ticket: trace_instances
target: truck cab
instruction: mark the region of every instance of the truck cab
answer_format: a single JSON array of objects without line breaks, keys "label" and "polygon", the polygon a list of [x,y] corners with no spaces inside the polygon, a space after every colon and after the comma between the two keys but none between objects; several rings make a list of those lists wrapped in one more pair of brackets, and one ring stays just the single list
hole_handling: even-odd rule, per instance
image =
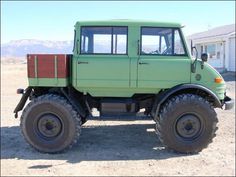
[{"label": "truck cab", "polygon": [[74,41],[73,54],[27,54],[29,87],[24,90],[17,90],[24,95],[14,111],[17,117],[18,111],[22,110],[28,98],[32,101],[26,106],[21,117],[22,132],[29,144],[40,151],[49,153],[60,152],[73,145],[80,134],[82,125],[93,116],[92,109],[97,108],[102,118],[117,116],[121,118],[125,116],[135,116],[143,108],[147,117],[151,117],[156,125],[156,133],[163,144],[169,148],[182,153],[192,153],[199,152],[207,146],[215,136],[217,117],[214,108],[220,108],[231,109],[235,103],[226,95],[226,85],[221,75],[207,63],[207,54],[203,54],[200,59],[192,57],[193,46],[189,51],[184,37],[181,24],[173,23],[150,21],[118,20],[108,21],[81,21],[76,23],[74,27]]},{"label": "truck cab", "polygon": [[191,59],[182,33],[180,24],[170,23],[141,22],[129,21],[125,21],[97,22],[80,22],[76,23],[75,28],[76,33],[73,60],[73,65],[77,71],[72,83],[75,88],[80,91],[91,94],[93,96],[122,97],[131,97],[135,94],[153,94],[157,93],[162,89],[170,88],[180,83],[191,83],[191,71],[190,67],[191,63]]}]

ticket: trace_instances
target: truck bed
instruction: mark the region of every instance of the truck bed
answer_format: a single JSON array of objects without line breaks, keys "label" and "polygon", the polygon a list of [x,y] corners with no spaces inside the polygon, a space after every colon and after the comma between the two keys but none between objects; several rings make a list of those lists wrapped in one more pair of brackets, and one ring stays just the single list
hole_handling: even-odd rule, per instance
[{"label": "truck bed", "polygon": [[55,87],[56,86],[60,87],[64,87],[68,85],[69,84],[70,70],[70,61],[73,55],[69,54],[27,54],[27,68],[28,74],[29,86],[46,86],[51,87],[51,86]]}]

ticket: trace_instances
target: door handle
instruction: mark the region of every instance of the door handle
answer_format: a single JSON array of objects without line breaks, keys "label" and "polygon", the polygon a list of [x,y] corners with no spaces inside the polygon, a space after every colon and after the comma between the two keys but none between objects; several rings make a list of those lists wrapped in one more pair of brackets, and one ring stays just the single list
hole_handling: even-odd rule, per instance
[{"label": "door handle", "polygon": [[86,62],[78,61],[78,64],[88,64],[88,62]]},{"label": "door handle", "polygon": [[148,64],[150,63],[143,62],[139,62],[139,65]]}]

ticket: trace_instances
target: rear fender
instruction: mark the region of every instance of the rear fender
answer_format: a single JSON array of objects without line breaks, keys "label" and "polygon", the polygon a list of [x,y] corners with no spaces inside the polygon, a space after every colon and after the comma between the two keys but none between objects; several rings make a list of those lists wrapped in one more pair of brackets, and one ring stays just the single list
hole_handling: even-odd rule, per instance
[{"label": "rear fender", "polygon": [[80,116],[85,117],[86,117],[86,113],[82,106],[81,105],[81,104],[78,100],[73,97],[73,95],[69,95],[64,88],[61,88],[61,91],[66,98],[72,105],[80,115]]}]

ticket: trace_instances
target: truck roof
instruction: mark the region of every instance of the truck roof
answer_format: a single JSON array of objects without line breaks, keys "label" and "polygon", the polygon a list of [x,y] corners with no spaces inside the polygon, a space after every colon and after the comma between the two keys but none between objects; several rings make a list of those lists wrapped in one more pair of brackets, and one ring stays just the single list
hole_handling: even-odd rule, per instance
[{"label": "truck roof", "polygon": [[180,23],[170,22],[153,21],[147,20],[139,20],[121,19],[115,19],[113,20],[107,20],[89,21],[77,21],[75,25],[75,27],[82,26],[105,26],[103,25],[112,26],[145,26],[170,27],[174,27],[179,28],[183,26]]}]

